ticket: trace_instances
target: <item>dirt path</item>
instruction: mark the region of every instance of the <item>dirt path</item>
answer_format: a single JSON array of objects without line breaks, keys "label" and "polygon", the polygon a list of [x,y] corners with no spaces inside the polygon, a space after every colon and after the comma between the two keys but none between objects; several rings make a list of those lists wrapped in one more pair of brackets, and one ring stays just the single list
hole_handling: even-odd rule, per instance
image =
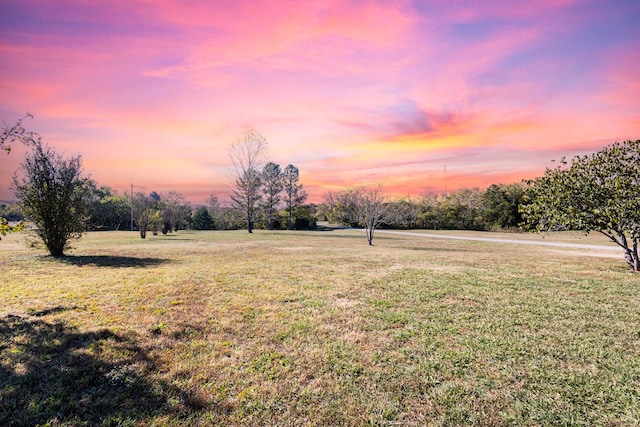
[{"label": "dirt path", "polygon": [[439,234],[435,234],[415,232],[408,232],[385,230],[376,230],[376,233],[402,235],[417,237],[422,237],[444,239],[463,240],[502,243],[508,243],[541,246],[549,246],[565,248],[587,249],[599,251],[621,251],[621,247],[613,246],[569,243],[542,241],[490,238],[478,237],[456,236]]}]

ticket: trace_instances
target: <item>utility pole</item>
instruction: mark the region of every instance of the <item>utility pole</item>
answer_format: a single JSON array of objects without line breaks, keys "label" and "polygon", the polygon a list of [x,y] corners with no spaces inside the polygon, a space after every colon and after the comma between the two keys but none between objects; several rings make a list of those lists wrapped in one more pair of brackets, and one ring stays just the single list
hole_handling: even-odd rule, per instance
[{"label": "utility pole", "polygon": [[444,164],[444,181],[445,195],[449,194],[448,193],[447,185],[446,168],[446,161]]}]

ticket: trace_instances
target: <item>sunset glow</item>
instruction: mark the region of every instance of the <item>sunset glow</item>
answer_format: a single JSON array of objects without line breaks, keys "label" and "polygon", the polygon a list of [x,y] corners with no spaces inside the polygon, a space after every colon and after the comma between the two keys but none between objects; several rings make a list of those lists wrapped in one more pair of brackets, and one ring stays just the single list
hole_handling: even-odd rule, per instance
[{"label": "sunset glow", "polygon": [[[0,120],[10,125],[30,111],[35,117],[23,124],[41,134],[45,141],[66,154],[81,154],[86,174],[123,194],[132,184],[141,191],[180,191],[190,203],[204,204],[212,193],[223,199],[230,180],[227,147],[245,129],[256,128],[269,142],[271,161],[297,166],[311,202],[321,202],[326,191],[383,181],[388,191],[397,197],[514,182],[542,175],[553,159],[589,153],[613,142],[640,137],[640,1],[549,0],[532,2],[344,1],[147,1],[5,0],[0,6]],[[21,161],[25,148],[16,146],[10,155],[0,157],[0,199],[11,199],[10,181]]]}]

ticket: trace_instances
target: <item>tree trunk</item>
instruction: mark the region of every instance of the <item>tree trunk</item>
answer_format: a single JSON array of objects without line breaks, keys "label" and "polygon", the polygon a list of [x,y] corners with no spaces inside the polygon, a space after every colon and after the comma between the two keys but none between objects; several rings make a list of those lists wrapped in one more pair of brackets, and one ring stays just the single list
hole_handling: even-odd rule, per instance
[{"label": "tree trunk", "polygon": [[368,243],[371,246],[373,246],[372,242],[373,240],[374,231],[373,227],[369,228],[366,228]]},{"label": "tree trunk", "polygon": [[625,260],[629,266],[630,270],[636,272],[640,271],[640,261],[638,251],[638,238],[633,238],[633,243],[631,247],[629,247],[627,239],[623,231],[617,231],[618,236],[615,240],[618,245],[622,247],[625,253]]},{"label": "tree trunk", "polygon": [[632,263],[630,263],[630,269],[635,272],[640,272],[640,259],[638,251],[638,240],[636,237],[634,240],[633,238],[633,243],[630,255],[631,255],[631,259]]},{"label": "tree trunk", "polygon": [[627,248],[629,249],[625,249],[625,259],[631,271],[638,272],[640,271],[640,260],[638,255],[637,248],[635,251],[631,249]]},{"label": "tree trunk", "polygon": [[248,233],[252,233],[253,227],[254,225],[252,220],[251,220],[249,221],[248,222]]},{"label": "tree trunk", "polygon": [[140,235],[142,239],[145,239],[146,237],[146,230],[144,229],[140,229]]},{"label": "tree trunk", "polygon": [[48,247],[48,251],[49,250],[51,256],[56,257],[61,257],[64,255],[63,250],[63,248],[58,245],[52,245]]}]

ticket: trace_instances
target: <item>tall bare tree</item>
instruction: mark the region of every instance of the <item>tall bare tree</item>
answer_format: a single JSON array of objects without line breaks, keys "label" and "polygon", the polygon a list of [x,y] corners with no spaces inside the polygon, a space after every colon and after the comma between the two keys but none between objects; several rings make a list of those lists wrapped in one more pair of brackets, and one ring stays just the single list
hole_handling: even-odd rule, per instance
[{"label": "tall bare tree", "polygon": [[285,198],[285,202],[287,206],[288,216],[288,230],[293,230],[293,217],[294,209],[304,203],[307,198],[307,194],[299,180],[299,172],[298,168],[290,164],[283,170]]},{"label": "tall bare tree", "polygon": [[268,156],[268,142],[260,133],[254,130],[249,130],[241,135],[229,148],[229,154],[232,162],[235,178],[234,187],[231,193],[231,199],[235,207],[243,212],[246,220],[248,233],[252,233],[257,208],[257,204],[261,197],[261,175],[260,171]]}]

